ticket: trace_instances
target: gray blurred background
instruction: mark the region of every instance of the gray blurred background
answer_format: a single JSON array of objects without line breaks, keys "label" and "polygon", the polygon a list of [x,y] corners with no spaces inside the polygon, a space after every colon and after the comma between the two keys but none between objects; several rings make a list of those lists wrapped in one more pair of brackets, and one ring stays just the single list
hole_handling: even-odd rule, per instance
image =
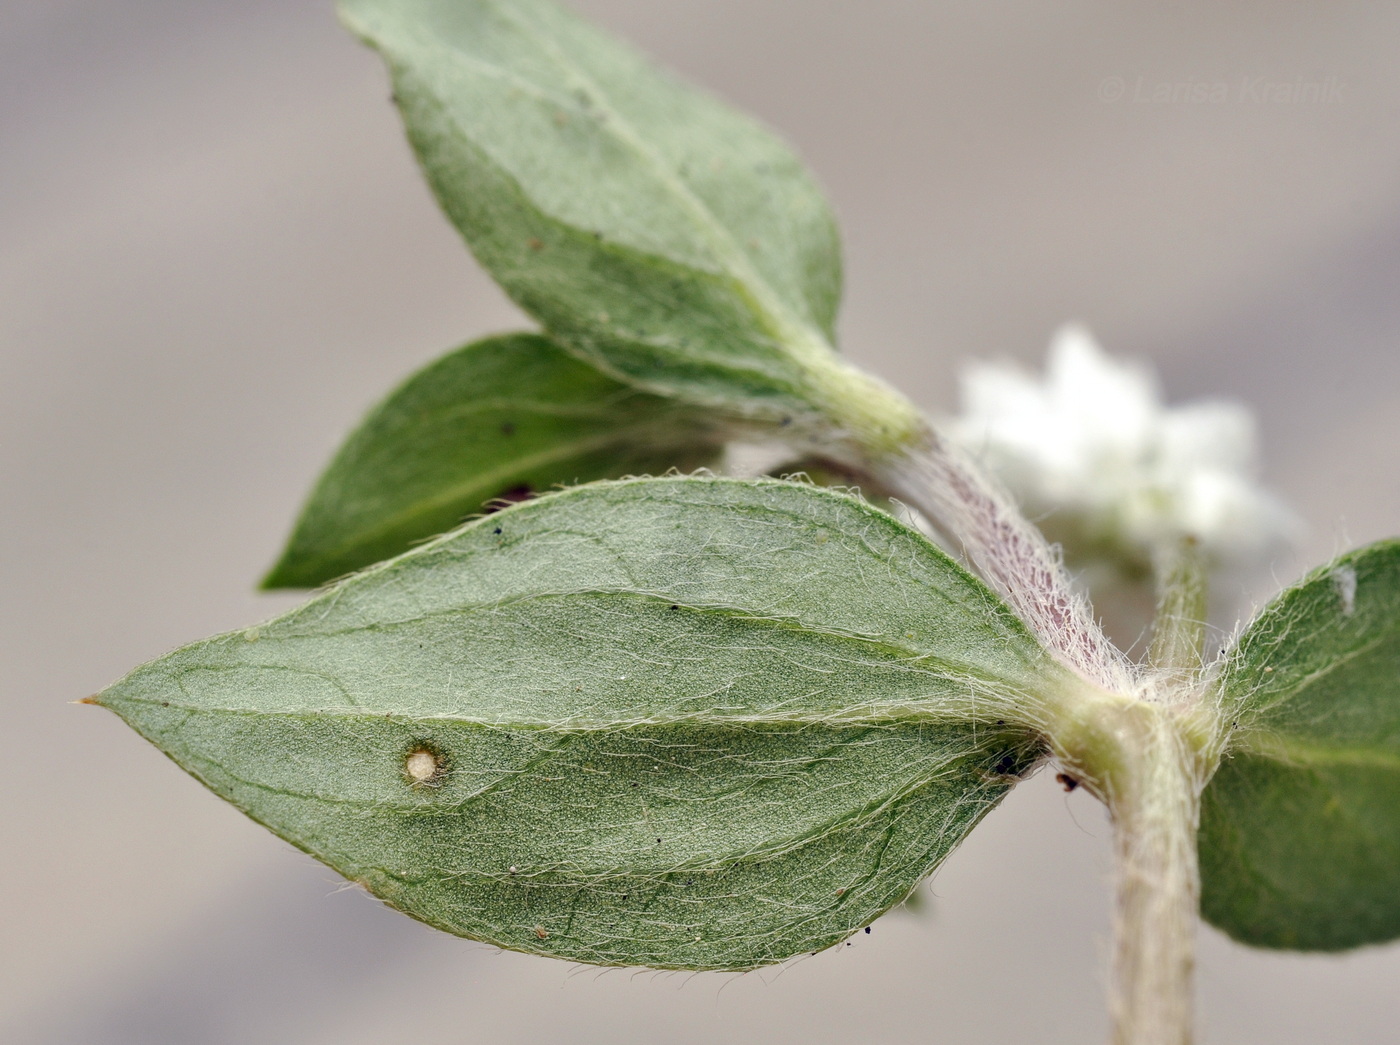
[{"label": "gray blurred background", "polygon": [[[377,61],[338,27],[326,0],[0,0],[0,947],[0,1041],[70,1043],[677,1042],[1093,1042],[1103,1035],[1101,985],[1108,916],[1107,830],[1095,804],[1040,777],[1016,791],[926,888],[923,913],[895,912],[840,950],[749,976],[606,972],[511,954],[441,935],[384,909],[212,797],[106,712],[68,704],[175,645],[274,614],[296,600],[253,594],[317,469],[362,410],[411,369],[467,337],[520,325],[520,317],[472,263],[416,176]],[[1305,548],[1236,596],[1249,603],[1341,547],[1400,532],[1400,61],[1400,6],[1393,3],[944,3],[927,0],[575,0],[580,9],[783,131],[809,160],[840,212],[847,247],[846,352],[937,410],[955,405],[955,361],[968,354],[1038,362],[1051,329],[1070,317],[1087,321],[1112,351],[1153,359],[1173,400],[1224,392],[1258,408],[1269,481],[1309,523]],[[1392,1042],[1400,1022],[1400,946],[1312,958],[1253,952],[1201,930],[1203,1042]]]}]

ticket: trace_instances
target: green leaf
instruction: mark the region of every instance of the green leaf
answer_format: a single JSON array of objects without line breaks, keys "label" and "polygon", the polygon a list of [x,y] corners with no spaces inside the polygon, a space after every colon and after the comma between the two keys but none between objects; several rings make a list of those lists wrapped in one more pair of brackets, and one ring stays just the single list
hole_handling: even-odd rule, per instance
[{"label": "green leaf", "polygon": [[715,463],[722,449],[723,432],[670,400],[645,394],[605,376],[537,334],[515,334],[483,339],[464,346],[416,373],[371,411],[342,446],[309,497],[283,555],[263,583],[268,588],[315,586],[404,551],[415,543],[448,530],[497,499],[514,500],[564,484],[678,469],[686,471]]},{"label": "green leaf", "polygon": [[827,204],[790,150],[751,120],[659,71],[630,49],[543,0],[341,0],[342,17],[387,61],[408,133],[435,193],[479,260],[515,301],[567,346],[621,377],[659,394],[679,396],[765,422],[851,429],[874,441],[905,438],[920,425],[917,412],[892,391],[840,363],[830,347],[840,281],[837,235]]},{"label": "green leaf", "polygon": [[1018,619],[991,592],[917,533],[856,499],[804,484],[677,477],[592,484],[518,504],[351,578],[269,624],[192,645],[138,669],[97,698],[227,800],[405,912],[445,930],[501,946],[599,964],[739,969],[830,946],[902,900],[956,845],[1039,754],[1029,732],[1012,729],[1010,712],[1063,677]]},{"label": "green leaf", "polygon": [[805,454],[779,463],[764,472],[768,476],[803,481],[851,492],[883,511],[898,515],[898,510],[892,502],[896,495],[873,476],[853,469],[841,462],[815,454]]},{"label": "green leaf", "polygon": [[1229,657],[1219,683],[1225,712],[1235,729],[1229,753],[1204,794],[1200,839],[1203,913],[1208,920],[1240,941],[1266,947],[1335,951],[1400,936],[1400,541],[1384,541],[1346,554],[1283,593],[1250,625]]}]

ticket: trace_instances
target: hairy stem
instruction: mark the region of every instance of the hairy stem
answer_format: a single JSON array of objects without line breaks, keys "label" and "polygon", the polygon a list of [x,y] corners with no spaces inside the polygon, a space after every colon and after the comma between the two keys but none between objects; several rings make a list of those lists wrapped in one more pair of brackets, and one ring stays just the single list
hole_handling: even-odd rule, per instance
[{"label": "hairy stem", "polygon": [[1132,763],[1112,783],[1106,796],[1115,827],[1116,903],[1110,1006],[1113,1045],[1189,1045],[1192,1038],[1194,953],[1199,893],[1196,835],[1199,813],[1199,788],[1195,753],[1167,714],[1152,714],[1135,740]]},{"label": "hairy stem", "polygon": [[1201,793],[1215,759],[1219,731],[1213,713],[1199,702],[1196,684],[1201,667],[1208,591],[1206,561],[1195,541],[1186,538],[1162,550],[1157,560],[1158,610],[1147,664],[1136,693],[1086,694],[1067,706],[1047,732],[1056,756],[1108,806],[1114,827],[1116,901],[1109,1003],[1112,1045],[1191,1045],[1193,1026],[1194,953],[1199,904],[1197,837]]},{"label": "hairy stem", "polygon": [[1208,597],[1208,565],[1196,539],[1186,536],[1158,550],[1154,563],[1158,598],[1144,699],[1124,711],[1101,776],[1101,795],[1110,810],[1115,830],[1116,902],[1110,1006],[1113,1045],[1189,1045],[1192,1039],[1195,938],[1199,905],[1197,835],[1200,793],[1208,777],[1214,735],[1210,716],[1196,703],[1194,685],[1202,665]]},{"label": "hairy stem", "polygon": [[909,446],[900,454],[868,468],[881,485],[917,511],[954,543],[960,544],[972,566],[1012,606],[1047,648],[1086,678],[1105,689],[1122,691],[1131,687],[1131,675],[1121,654],[1106,638],[1085,601],[1074,592],[1058,556],[1041,534],[1020,512],[1008,494],[973,459],[929,428],[920,443]]},{"label": "hairy stem", "polygon": [[1199,878],[1196,840],[1200,800],[1218,733],[1212,716],[1196,703],[1195,683],[1201,666],[1207,596],[1205,560],[1196,542],[1187,538],[1162,550],[1156,563],[1159,600],[1148,664],[1131,668],[1104,636],[1086,603],[1074,593],[1055,553],[1002,490],[973,460],[929,430],[921,443],[860,467],[957,543],[985,579],[1002,594],[1050,650],[1081,675],[1085,686],[1045,705],[1042,728],[1053,752],[1071,773],[1107,804],[1115,829],[1116,906],[1109,1006],[1113,1045],[1190,1045],[1193,1034],[1194,952],[1199,900]]},{"label": "hairy stem", "polygon": [[1204,759],[1191,705],[1144,700],[1137,696],[1105,693],[1067,706],[1048,732],[1052,748],[1062,765],[1107,805],[1114,825],[1116,902],[1109,1002],[1113,1045],[1189,1045],[1192,1035],[1194,949],[1199,892],[1196,838]]},{"label": "hairy stem", "polygon": [[1164,677],[1179,685],[1187,683],[1201,669],[1208,604],[1208,571],[1204,553],[1194,537],[1186,536],[1157,551],[1154,561],[1158,599],[1148,663]]}]

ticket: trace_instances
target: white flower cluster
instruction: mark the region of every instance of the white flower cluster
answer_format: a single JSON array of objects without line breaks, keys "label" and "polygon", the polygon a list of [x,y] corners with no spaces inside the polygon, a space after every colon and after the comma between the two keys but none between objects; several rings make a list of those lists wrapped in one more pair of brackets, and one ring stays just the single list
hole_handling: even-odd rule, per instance
[{"label": "white flower cluster", "polygon": [[1131,569],[1146,566],[1155,550],[1188,535],[1195,537],[1220,569],[1243,569],[1262,561],[1297,534],[1296,518],[1255,482],[1255,432],[1252,414],[1241,404],[1223,401],[1196,402],[1168,409],[1161,401],[1151,370],[1109,358],[1084,328],[1067,325],[1053,337],[1043,382],[1010,365],[975,363],[963,373],[963,414],[950,427],[950,434],[989,465],[1033,518],[1037,518],[1072,558],[1107,558]]}]

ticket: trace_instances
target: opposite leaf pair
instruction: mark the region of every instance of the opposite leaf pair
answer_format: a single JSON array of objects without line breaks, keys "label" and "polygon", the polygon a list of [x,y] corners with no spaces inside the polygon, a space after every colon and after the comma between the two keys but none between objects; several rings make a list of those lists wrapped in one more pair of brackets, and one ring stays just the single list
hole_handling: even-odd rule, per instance
[{"label": "opposite leaf pair", "polygon": [[[597,963],[740,969],[832,945],[904,898],[1044,752],[1027,721],[1074,682],[988,589],[913,530],[850,497],[797,483],[682,478],[595,484],[509,508],[344,582],[275,622],[188,647],[135,672],[99,698],[224,798],[404,911],[455,933],[515,948]],[[1388,695],[1400,656],[1400,545],[1363,549],[1284,594],[1247,631],[1218,681],[1218,698],[1236,723],[1230,755],[1206,791],[1201,839],[1205,915],[1235,936],[1272,947],[1340,948],[1391,937],[1400,929],[1394,898],[1400,844],[1395,771],[1400,720]]]},{"label": "opposite leaf pair", "polygon": [[[248,814],[412,915],[461,935],[586,962],[742,969],[831,945],[906,897],[1013,784],[1053,747],[1045,712],[1094,691],[990,589],[914,530],[851,496],[794,483],[677,477],[586,485],[502,510],[345,580],[270,624],[193,645],[139,669],[96,698]],[[401,552],[499,497],[509,500],[562,483],[706,464],[738,430],[781,434],[794,446],[858,463],[894,459],[933,438],[907,401],[839,361],[829,347],[840,269],[829,212],[790,152],[749,121],[658,74],[629,51],[539,0],[348,0],[347,19],[388,59],[412,140],[443,205],[490,273],[548,330],[469,344],[409,380],[353,436],[322,480],[268,585],[312,585]],[[1400,546],[1387,542],[1347,555],[1274,601],[1216,666],[1191,679],[1188,696],[1209,711],[1220,768],[1204,792],[1200,836],[1204,914],[1240,940],[1273,946],[1339,949],[1400,934]]]},{"label": "opposite leaf pair", "polygon": [[451,527],[492,500],[567,483],[709,465],[736,430],[782,437],[799,448],[838,446],[846,456],[869,454],[922,430],[922,421],[904,399],[838,360],[831,348],[840,289],[840,249],[829,207],[793,152],[753,121],[655,69],[640,56],[560,9],[537,0],[350,0],[341,6],[348,24],[386,57],[411,140],[440,203],[488,272],[551,334],[496,337],[464,347],[417,374],[365,421],[318,484],[283,557],[264,583],[270,587],[312,586],[371,564]]}]

